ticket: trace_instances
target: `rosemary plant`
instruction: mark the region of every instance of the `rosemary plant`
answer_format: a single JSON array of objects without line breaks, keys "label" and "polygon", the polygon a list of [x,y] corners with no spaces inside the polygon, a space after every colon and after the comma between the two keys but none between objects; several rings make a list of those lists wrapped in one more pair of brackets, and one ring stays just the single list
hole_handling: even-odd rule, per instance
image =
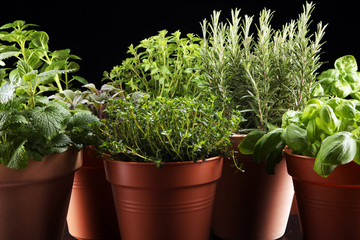
[{"label": "rosemary plant", "polygon": [[303,6],[303,11],[298,18],[287,23],[280,29],[275,29],[270,25],[274,12],[264,9],[260,13],[258,22],[255,26],[256,32],[252,32],[253,21],[254,17],[245,15],[242,20],[239,9],[231,10],[232,19],[225,23],[220,21],[220,12],[214,11],[210,24],[206,19],[202,22],[203,42],[201,53],[207,84],[213,93],[225,102],[227,98],[232,100],[228,102],[228,109],[239,108],[247,121],[240,127],[242,131],[257,129],[266,131],[281,123],[281,116],[287,109],[300,110],[310,98],[316,82],[316,71],[321,67],[320,56],[325,27],[322,23],[318,23],[316,32],[310,34],[310,19],[315,4],[307,3]]}]

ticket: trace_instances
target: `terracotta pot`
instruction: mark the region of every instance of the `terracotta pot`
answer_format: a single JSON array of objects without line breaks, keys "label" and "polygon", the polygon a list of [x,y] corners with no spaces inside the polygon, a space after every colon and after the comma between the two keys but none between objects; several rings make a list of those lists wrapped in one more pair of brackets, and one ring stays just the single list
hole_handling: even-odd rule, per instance
[{"label": "terracotta pot", "polygon": [[157,168],[154,163],[141,163],[114,161],[107,159],[105,161],[105,168],[107,179],[111,182],[112,186],[121,236],[121,240],[138,240],[142,239],[151,240],[208,240],[210,235],[210,228],[212,211],[217,181],[221,175],[222,161],[222,157],[214,157],[205,161],[191,162],[164,163],[161,168]]},{"label": "terracotta pot", "polygon": [[247,240],[273,240],[281,237],[285,232],[293,198],[294,192],[291,178],[288,174],[286,168],[286,163],[284,159],[276,166],[276,175],[269,175],[265,172],[265,168],[264,164],[255,163],[252,156],[247,155],[243,155],[238,152],[238,145],[245,135],[234,135],[232,139],[234,151],[237,151],[236,156],[237,160],[243,164],[244,173],[240,172],[236,172],[236,168],[232,166],[233,160],[224,160],[222,176],[218,183],[214,208],[214,213],[212,223],[212,230],[215,235],[223,239],[230,240],[246,239]]},{"label": "terracotta pot", "polygon": [[285,155],[289,173],[292,177],[297,200],[299,215],[303,233],[304,239],[311,240],[354,239],[360,239],[360,229],[356,226],[360,218],[360,166],[353,161],[345,165],[339,166],[326,178],[319,176],[313,169],[315,158],[306,157],[292,154],[290,149],[285,149]]},{"label": "terracotta pot", "polygon": [[11,239],[22,240],[62,240],[66,223],[66,216],[72,188],[74,173],[82,165],[82,158],[77,151],[69,150],[61,154],[54,154],[49,156],[45,156],[41,161],[35,161],[29,160],[29,164],[27,168],[23,170],[12,170],[0,164],[0,240],[7,240]]},{"label": "terracotta pot", "polygon": [[67,218],[69,233],[78,239],[93,239],[116,240],[120,239],[115,209],[111,187],[105,176],[104,166],[102,158],[95,157],[95,154],[91,148],[84,148],[83,165],[75,174],[74,182]]}]

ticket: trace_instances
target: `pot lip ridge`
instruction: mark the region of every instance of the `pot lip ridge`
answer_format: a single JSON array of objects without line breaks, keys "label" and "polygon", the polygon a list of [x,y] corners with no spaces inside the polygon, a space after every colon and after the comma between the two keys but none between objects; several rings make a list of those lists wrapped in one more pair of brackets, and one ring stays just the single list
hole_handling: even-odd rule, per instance
[{"label": "pot lip ridge", "polygon": [[292,153],[292,149],[287,146],[285,146],[284,150],[284,154],[287,155],[294,157],[303,159],[307,160],[311,160],[315,161],[315,157],[311,157],[297,154]]},{"label": "pot lip ridge", "polygon": [[[187,161],[169,162],[163,162],[160,164],[165,165],[183,165],[196,163],[200,163],[212,161],[221,160],[223,157],[219,155],[217,156],[207,158],[204,160],[191,161]],[[133,165],[141,165],[145,166],[152,165],[156,166],[156,164],[152,162],[131,162],[119,160],[110,159],[112,158],[109,156],[104,155],[103,158],[103,160],[111,163],[119,163]]]}]

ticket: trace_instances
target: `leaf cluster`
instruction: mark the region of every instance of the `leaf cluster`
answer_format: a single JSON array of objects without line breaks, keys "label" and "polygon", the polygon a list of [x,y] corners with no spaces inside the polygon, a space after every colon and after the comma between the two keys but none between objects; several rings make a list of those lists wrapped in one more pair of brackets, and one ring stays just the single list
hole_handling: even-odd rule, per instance
[{"label": "leaf cluster", "polygon": [[100,151],[110,154],[113,159],[120,159],[124,161],[149,162],[153,162],[160,166],[162,162],[191,161],[204,160],[209,157],[216,156],[229,146],[230,142],[229,136],[235,129],[241,120],[239,114],[234,112],[231,119],[224,116],[224,112],[214,110],[215,99],[205,103],[186,97],[173,98],[161,97],[153,98],[145,94],[135,97],[128,96],[124,99],[111,100],[106,110],[108,118],[102,119],[100,124],[96,124],[96,136],[98,139]]},{"label": "leaf cluster", "polygon": [[[293,153],[316,158],[314,166],[314,170],[321,176],[326,177],[339,165],[345,164],[353,160],[360,165],[360,101],[353,99],[332,98],[324,101],[317,99],[312,99],[308,101],[303,111],[288,111],[283,116],[281,128],[277,128],[264,135],[264,132],[255,131],[251,133],[252,138],[246,138],[239,146],[241,152],[249,154],[254,154],[256,160],[259,161],[264,158],[267,163],[271,166],[275,166],[282,156],[282,150],[286,145],[293,150]],[[274,171],[274,168],[269,168],[270,173]]]},{"label": "leaf cluster", "polygon": [[156,35],[142,40],[138,46],[131,45],[127,51],[132,56],[127,58],[120,65],[116,66],[109,72],[104,71],[104,78],[113,81],[117,87],[129,93],[137,92],[139,91],[149,94],[154,97],[160,96],[167,97],[179,97],[189,95],[195,96],[200,93],[199,89],[201,89],[203,78],[201,71],[200,50],[200,44],[201,40],[193,35],[188,33],[186,37],[181,37],[181,31],[176,31],[169,36],[167,30],[163,30]]},{"label": "leaf cluster", "polygon": [[111,99],[115,99],[119,98],[124,97],[123,90],[116,87],[112,84],[103,84],[99,90],[92,82],[83,86],[88,90],[83,91],[68,89],[54,95],[50,96],[50,98],[60,102],[67,105],[69,109],[74,110],[88,110],[92,112],[92,114],[96,116],[100,119],[106,117],[106,113],[104,111],[107,105],[107,101]]},{"label": "leaf cluster", "polygon": [[5,60],[9,59],[10,63],[17,67],[3,68],[0,71],[0,102],[3,103],[16,96],[25,96],[29,99],[29,103],[34,106],[36,97],[42,95],[47,92],[51,92],[56,91],[60,92],[71,87],[74,80],[78,81],[86,85],[86,80],[78,76],[72,76],[71,74],[79,69],[79,64],[73,60],[81,60],[77,55],[70,54],[70,49],[51,51],[49,48],[49,35],[45,32],[32,29],[30,28],[37,26],[33,24],[28,24],[24,21],[19,20],[12,23],[6,24],[0,27],[0,65],[6,67]]},{"label": "leaf cluster", "polygon": [[60,103],[51,100],[46,95],[55,91],[63,92],[63,87],[69,88],[74,80],[87,83],[83,78],[69,75],[79,69],[79,65],[73,61],[81,58],[70,54],[70,49],[50,51],[48,46],[49,38],[46,32],[30,29],[37,25],[27,24],[22,20],[0,26],[0,63],[1,67],[0,72],[0,163],[10,168],[17,169],[26,168],[29,159],[40,161],[45,155],[64,152],[71,146],[79,150],[84,146],[91,143],[92,131],[90,124],[99,120],[88,111],[76,109],[70,110],[64,102]]},{"label": "leaf cluster", "polygon": [[258,129],[268,131],[270,125],[280,125],[282,115],[287,109],[300,110],[310,98],[316,79],[316,72],[322,64],[319,59],[325,27],[321,23],[317,24],[317,29],[314,33],[310,33],[311,14],[314,6],[311,2],[303,6],[303,13],[299,15],[298,20],[293,20],[283,25],[282,29],[275,29],[270,25],[273,15],[272,11],[264,9],[259,15],[258,23],[253,28],[254,16],[245,15],[242,19],[239,9],[231,10],[231,19],[226,22],[220,22],[220,12],[214,11],[210,23],[205,19],[202,24],[203,34],[203,45],[201,52],[207,84],[213,93],[225,102],[226,99],[231,99],[228,108],[233,109],[239,106],[247,122],[242,127],[246,129]]},{"label": "leaf cluster", "polygon": [[350,97],[355,99],[360,100],[360,72],[358,72],[358,66],[355,58],[351,55],[347,55],[337,59],[334,65],[335,69],[329,69],[322,72],[318,77],[319,83],[314,94],[320,96],[333,96],[341,98],[345,98]]},{"label": "leaf cluster", "polygon": [[33,108],[25,108],[22,99],[18,98],[0,105],[0,163],[10,168],[17,169],[22,169],[27,167],[28,159],[39,161],[46,155],[54,153],[61,153],[65,151],[70,147],[74,147],[80,150],[84,144],[90,143],[92,130],[90,124],[97,121],[97,118],[87,111],[76,112],[70,111],[65,107],[55,102],[39,103]]}]

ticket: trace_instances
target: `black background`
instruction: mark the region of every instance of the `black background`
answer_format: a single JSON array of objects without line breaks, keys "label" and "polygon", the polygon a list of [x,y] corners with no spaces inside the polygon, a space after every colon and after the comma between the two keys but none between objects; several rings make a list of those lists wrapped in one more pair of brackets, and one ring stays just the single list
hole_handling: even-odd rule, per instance
[{"label": "black background", "polygon": [[[264,8],[274,10],[275,14],[272,22],[274,27],[278,27],[291,19],[296,19],[302,11],[302,7],[305,1],[295,0],[283,1],[250,0],[244,1],[240,0],[186,1],[111,1],[107,0],[73,1],[66,0],[60,1],[41,1],[37,0],[23,1],[8,1],[0,0],[1,18],[0,25],[17,20],[24,20],[28,23],[38,24],[40,30],[46,31],[50,37],[50,50],[70,48],[72,53],[81,57],[81,70],[76,74],[84,77],[90,82],[94,82],[99,86],[103,71],[110,70],[112,66],[120,64],[126,56],[127,47],[132,43],[138,44],[140,40],[156,34],[160,30],[166,29],[170,32],[180,30],[183,34],[191,32],[201,35],[200,22],[205,18],[209,18],[213,10],[222,10],[223,18],[229,17],[230,10],[234,8],[240,8],[243,14],[256,15]],[[326,41],[321,59],[325,63],[321,69],[331,68],[335,59],[347,54],[351,54],[360,59],[360,50],[358,46],[360,35],[358,30],[360,21],[359,8],[354,0],[330,1],[319,0],[314,2],[316,6],[312,16],[312,29],[315,29],[317,22],[321,21],[328,25],[324,40]]]}]

